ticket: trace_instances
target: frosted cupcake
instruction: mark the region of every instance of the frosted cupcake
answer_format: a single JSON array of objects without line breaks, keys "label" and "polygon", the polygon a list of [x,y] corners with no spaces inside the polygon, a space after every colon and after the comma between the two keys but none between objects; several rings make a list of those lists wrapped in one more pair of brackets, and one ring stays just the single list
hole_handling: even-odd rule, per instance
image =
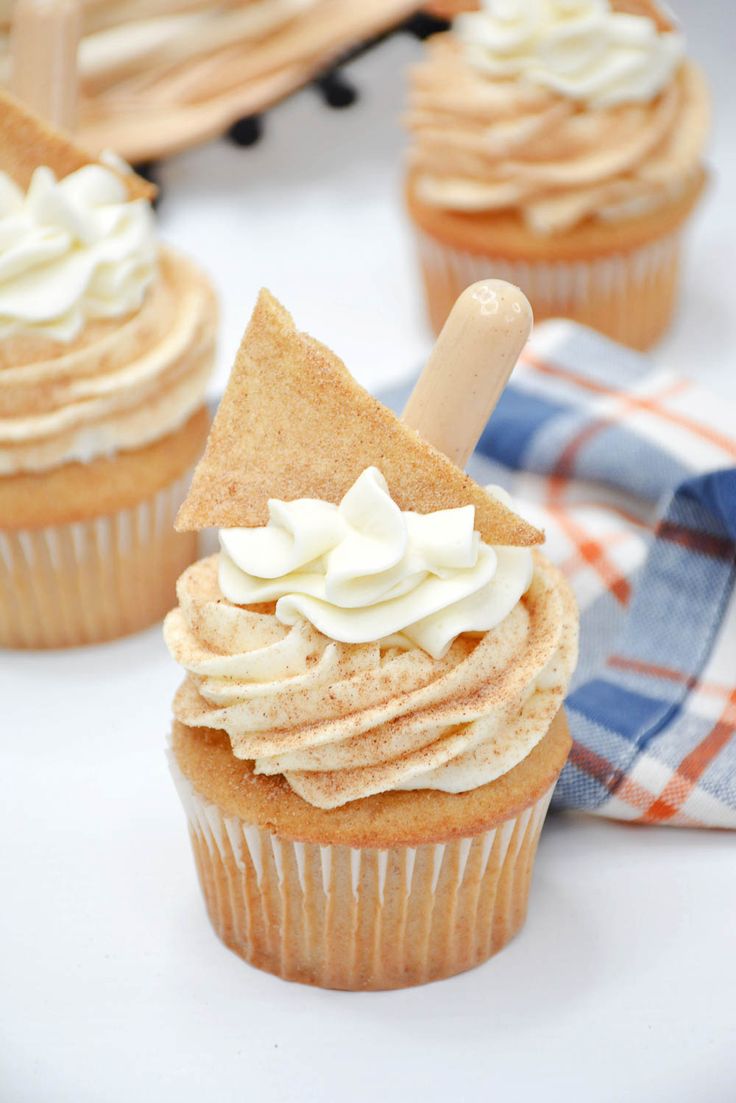
[{"label": "frosted cupcake", "polygon": [[198,872],[211,922],[223,942],[248,962],[287,979],[343,989],[395,988],[440,979],[481,963],[503,946],[523,924],[535,851],[549,799],[571,745],[561,705],[576,657],[577,614],[565,580],[534,548],[543,536],[511,511],[502,492],[489,493],[359,387],[331,352],[295,329],[289,315],[266,293],[261,294],[178,524],[183,528],[219,525],[221,552],[188,568],[178,583],[179,606],[165,620],[166,644],[187,673],[174,704],[172,768],[187,815]]},{"label": "frosted cupcake", "polygon": [[1,96],[0,111],[0,647],[56,647],[106,640],[154,623],[170,607],[177,575],[196,555],[196,535],[173,533],[173,521],[205,442],[209,423],[203,400],[214,353],[216,305],[209,281],[190,261],[157,243],[149,185],[116,163],[97,163],[8,97]]},{"label": "frosted cupcake", "polygon": [[709,124],[709,99],[700,73],[685,57],[684,37],[649,3],[596,0],[485,0],[480,10],[458,15],[451,32],[429,40],[426,59],[413,71],[407,122],[412,138],[407,193],[408,206],[416,231],[431,323],[438,331],[460,289],[480,277],[495,276],[520,284],[529,297],[537,319],[560,315],[574,318],[632,346],[646,349],[663,333],[675,308],[682,231],[704,187],[703,148]]}]

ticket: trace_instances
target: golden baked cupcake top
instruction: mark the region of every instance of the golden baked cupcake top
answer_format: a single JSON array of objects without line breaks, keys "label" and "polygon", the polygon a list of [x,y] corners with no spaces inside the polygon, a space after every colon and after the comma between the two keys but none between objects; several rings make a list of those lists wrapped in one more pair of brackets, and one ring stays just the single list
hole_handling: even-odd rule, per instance
[{"label": "golden baked cupcake top", "polygon": [[37,471],[145,445],[181,426],[201,403],[210,369],[216,314],[213,294],[206,278],[190,263],[157,243],[150,187],[115,158],[93,160],[5,94],[0,103],[0,475]]},{"label": "golden baked cupcake top", "polygon": [[686,193],[698,182],[709,119],[709,99],[701,74],[685,57],[684,37],[649,5],[601,0],[484,0],[480,10],[458,15],[450,32],[429,40],[426,59],[413,70],[407,123],[412,135],[410,162],[416,198],[430,205],[464,212],[513,212],[536,234],[564,233],[591,218],[608,221],[646,214]]},{"label": "golden baked cupcake top", "polygon": [[[189,727],[226,731],[235,757],[254,761],[256,774],[282,774],[295,792],[313,806],[330,809],[376,793],[405,789],[471,790],[509,772],[543,738],[560,707],[576,657],[575,605],[560,574],[532,549],[543,537],[511,510],[504,492],[483,490],[364,391],[324,346],[297,332],[288,314],[263,292],[243,342],[206,451],[179,517],[184,528],[222,521],[220,554],[193,565],[178,582],[179,607],[165,621],[166,644],[188,675],[173,705],[176,719]],[[271,477],[284,497],[269,499],[263,490]],[[421,510],[411,508],[411,489],[421,490]]]}]

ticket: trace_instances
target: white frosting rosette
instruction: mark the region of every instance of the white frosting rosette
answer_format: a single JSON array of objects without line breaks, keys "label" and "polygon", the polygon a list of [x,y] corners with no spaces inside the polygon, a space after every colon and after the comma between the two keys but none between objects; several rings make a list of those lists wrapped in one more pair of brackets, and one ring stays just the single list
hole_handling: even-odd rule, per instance
[{"label": "white frosting rosette", "polygon": [[650,18],[614,11],[608,0],[484,0],[482,10],[458,16],[453,29],[465,47],[470,62],[494,78],[521,78],[593,107],[609,107],[624,103],[650,102],[671,80],[684,55],[684,39],[678,32],[660,33]]},{"label": "white frosting rosette", "polygon": [[139,308],[156,274],[157,250],[151,206],[147,199],[131,199],[121,175],[99,164],[89,164],[58,181],[49,167],[37,167],[26,194],[5,174],[0,174],[0,340],[19,333],[31,333],[66,342],[74,340],[89,319],[120,317]]}]

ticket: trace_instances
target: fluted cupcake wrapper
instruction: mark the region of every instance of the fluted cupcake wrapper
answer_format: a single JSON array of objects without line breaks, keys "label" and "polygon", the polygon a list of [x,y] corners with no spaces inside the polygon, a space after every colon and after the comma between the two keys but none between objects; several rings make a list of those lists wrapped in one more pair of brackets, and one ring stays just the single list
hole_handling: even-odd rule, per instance
[{"label": "fluted cupcake wrapper", "polygon": [[438,333],[454,302],[463,289],[473,282],[492,277],[506,280],[520,287],[530,300],[537,322],[550,317],[567,317],[592,327],[622,343],[638,349],[647,349],[661,336],[671,319],[676,304],[682,232],[677,231],[631,251],[579,261],[520,261],[459,250],[417,230],[418,252],[423,275],[431,324]]},{"label": "fluted cupcake wrapper", "polygon": [[386,849],[358,848],[292,842],[222,812],[200,796],[171,755],[171,768],[187,817],[198,875],[212,926],[224,943],[250,964],[286,979],[332,988],[352,990],[401,988],[447,977],[479,965],[502,948],[520,929],[525,919],[533,863],[552,788],[520,814],[481,834],[444,843]]},{"label": "fluted cupcake wrapper", "polygon": [[130,508],[87,520],[33,529],[0,530],[0,646],[18,648],[52,648],[100,642],[137,631],[161,619],[175,601],[175,586],[178,576],[197,556],[197,538],[195,533],[180,534],[173,531],[174,519],[191,480],[191,471]]}]

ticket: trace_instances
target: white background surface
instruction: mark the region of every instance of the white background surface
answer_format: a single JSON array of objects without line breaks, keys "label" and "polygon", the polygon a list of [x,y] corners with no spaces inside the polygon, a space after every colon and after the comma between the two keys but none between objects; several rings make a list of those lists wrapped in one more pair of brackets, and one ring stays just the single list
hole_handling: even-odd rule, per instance
[{"label": "white background surface", "polygon": [[[485,967],[449,981],[396,994],[338,994],[287,984],[248,968],[221,946],[209,929],[195,880],[182,816],[162,754],[177,671],[155,630],[110,645],[52,654],[4,654],[0,660],[3,746],[0,777],[0,1103],[207,1103],[301,1101],[554,1101],[677,1103],[736,1101],[736,838],[724,833],[634,828],[571,816],[551,818],[542,836],[528,924],[516,942]],[[402,67],[420,51],[417,44],[401,38],[353,67],[364,100],[346,113],[329,113],[309,90],[269,116],[264,143],[248,151],[217,143],[176,159],[165,166],[162,229],[167,238],[198,256],[213,274],[224,298],[220,388],[258,289],[264,283],[286,302],[300,324],[337,350],[364,384],[379,388],[417,366],[430,348],[399,198],[401,136],[396,120],[403,98]],[[655,356],[663,365],[700,375],[721,390],[736,395],[734,270],[736,251],[733,45],[736,23],[731,0],[680,1],[694,53],[709,66],[721,110],[712,159],[718,178],[695,225],[681,320]]]}]

